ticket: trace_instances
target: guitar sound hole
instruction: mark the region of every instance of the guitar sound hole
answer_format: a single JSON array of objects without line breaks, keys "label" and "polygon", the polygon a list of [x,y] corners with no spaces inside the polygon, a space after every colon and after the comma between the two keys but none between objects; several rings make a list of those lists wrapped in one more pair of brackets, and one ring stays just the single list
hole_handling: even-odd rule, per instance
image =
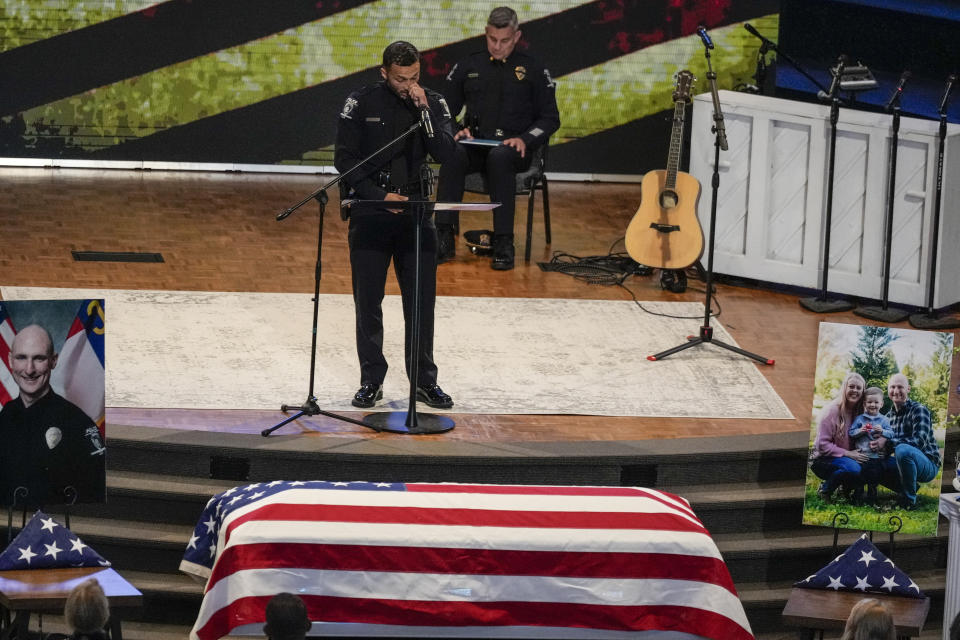
[{"label": "guitar sound hole", "polygon": [[675,208],[678,203],[678,196],[675,191],[665,190],[660,193],[660,204],[661,208]]}]

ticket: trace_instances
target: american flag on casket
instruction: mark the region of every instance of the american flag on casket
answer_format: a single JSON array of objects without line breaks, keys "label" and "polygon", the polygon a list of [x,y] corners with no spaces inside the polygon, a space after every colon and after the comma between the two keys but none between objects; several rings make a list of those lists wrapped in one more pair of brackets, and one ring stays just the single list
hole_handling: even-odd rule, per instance
[{"label": "american flag on casket", "polygon": [[210,499],[188,544],[180,569],[207,579],[202,605],[190,638],[214,640],[229,634],[261,634],[266,603],[274,593],[297,593],[305,602],[314,625],[310,635],[385,635],[421,637],[639,638],[644,637],[700,637],[721,640],[752,639],[749,624],[727,569],[712,538],[682,497],[643,488],[276,481],[233,488]]}]

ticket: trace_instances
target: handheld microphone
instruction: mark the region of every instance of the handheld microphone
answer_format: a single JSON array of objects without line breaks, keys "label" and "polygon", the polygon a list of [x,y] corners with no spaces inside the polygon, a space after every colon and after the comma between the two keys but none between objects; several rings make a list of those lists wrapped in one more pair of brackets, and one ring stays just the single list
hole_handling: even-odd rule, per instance
[{"label": "handheld microphone", "polygon": [[700,25],[697,29],[696,32],[701,39],[704,45],[708,49],[714,49],[714,45],[704,26]]},{"label": "handheld microphone", "polygon": [[951,93],[957,80],[957,74],[950,74],[947,79],[947,84],[937,112],[941,114],[945,113],[946,106]]},{"label": "handheld microphone", "polygon": [[420,107],[421,125],[428,138],[434,138],[434,130],[430,116],[430,112],[428,107],[425,105]]},{"label": "handheld microphone", "polygon": [[420,110],[420,117],[421,127],[429,138],[434,138],[434,131],[430,115],[429,108],[426,104],[420,105],[409,96],[406,99],[408,103],[415,108]]},{"label": "handheld microphone", "polygon": [[900,77],[899,82],[895,90],[885,108],[888,112],[893,109],[894,105],[898,103],[903,91],[903,89],[906,83],[910,78],[912,74],[909,70],[905,70]]}]

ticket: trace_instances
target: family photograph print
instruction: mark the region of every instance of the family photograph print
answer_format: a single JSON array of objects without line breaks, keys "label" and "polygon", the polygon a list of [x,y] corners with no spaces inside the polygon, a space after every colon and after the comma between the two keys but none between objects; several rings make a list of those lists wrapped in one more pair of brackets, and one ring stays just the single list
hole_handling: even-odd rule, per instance
[{"label": "family photograph print", "polygon": [[821,322],[819,333],[808,464],[806,473],[803,523],[863,530],[936,535],[953,352],[953,333]]}]

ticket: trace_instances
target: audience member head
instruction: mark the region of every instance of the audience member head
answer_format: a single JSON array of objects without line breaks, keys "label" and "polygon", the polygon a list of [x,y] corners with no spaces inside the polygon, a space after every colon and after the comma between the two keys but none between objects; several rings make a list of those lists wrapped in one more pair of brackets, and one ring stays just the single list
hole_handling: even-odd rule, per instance
[{"label": "audience member head", "polygon": [[290,593],[279,593],[271,598],[266,607],[266,623],[264,627],[264,632],[269,640],[303,640],[311,627],[305,604],[298,596]]},{"label": "audience member head", "polygon": [[77,585],[70,593],[66,601],[64,612],[65,621],[75,636],[96,635],[102,632],[109,618],[109,606],[107,598],[101,586],[96,580],[91,578]]},{"label": "audience member head", "polygon": [[853,607],[847,620],[841,640],[896,640],[895,626],[891,615],[880,601],[872,598],[868,598],[860,601]]}]

